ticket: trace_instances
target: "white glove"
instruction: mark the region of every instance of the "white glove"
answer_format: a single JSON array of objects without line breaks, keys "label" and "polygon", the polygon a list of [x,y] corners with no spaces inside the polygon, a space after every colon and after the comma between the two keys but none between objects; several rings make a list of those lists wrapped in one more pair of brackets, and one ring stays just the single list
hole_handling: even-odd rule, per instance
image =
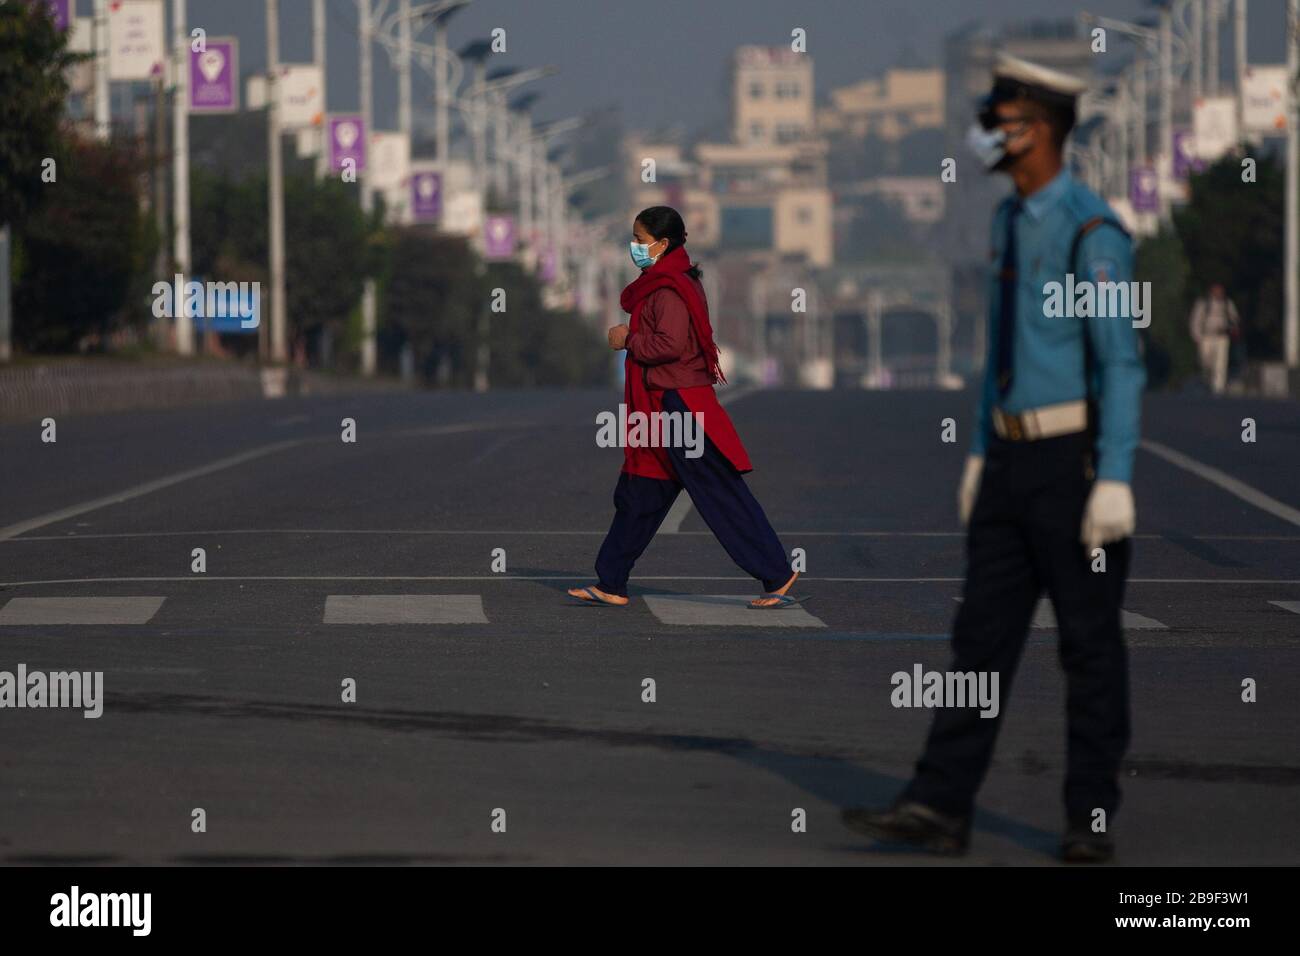
[{"label": "white glove", "polygon": [[1094,484],[1087,502],[1081,528],[1080,539],[1089,552],[1105,544],[1122,539],[1132,534],[1135,528],[1135,505],[1130,486],[1126,483],[1112,480],[1099,480]]},{"label": "white glove", "polygon": [[966,460],[959,489],[958,500],[960,522],[963,527],[967,525],[975,502],[984,463],[984,456],[970,455]]}]

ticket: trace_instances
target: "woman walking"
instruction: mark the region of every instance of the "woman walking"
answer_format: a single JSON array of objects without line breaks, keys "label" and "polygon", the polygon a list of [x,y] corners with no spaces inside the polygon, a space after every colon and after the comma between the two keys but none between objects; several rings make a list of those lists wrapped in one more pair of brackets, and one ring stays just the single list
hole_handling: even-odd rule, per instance
[{"label": "woman walking", "polygon": [[755,609],[778,609],[799,603],[788,593],[799,574],[791,571],[784,548],[742,476],[753,468],[734,426],[714,393],[713,384],[725,381],[720,369],[699,269],[692,264],[684,248],[687,233],[681,215],[669,206],[656,206],[644,210],[635,218],[630,253],[642,274],[622,291],[621,306],[630,316],[628,324],[615,326],[607,332],[611,349],[626,351],[624,400],[629,421],[637,411],[654,420],[655,413],[668,412],[703,422],[703,452],[692,458],[685,447],[634,446],[624,433],[625,458],[614,496],[616,514],[596,560],[597,585],[570,589],[567,594],[583,602],[620,606],[628,605],[627,584],[633,565],[648,546],[683,487],[698,512],[735,563],[762,584],[763,593],[748,605]]}]

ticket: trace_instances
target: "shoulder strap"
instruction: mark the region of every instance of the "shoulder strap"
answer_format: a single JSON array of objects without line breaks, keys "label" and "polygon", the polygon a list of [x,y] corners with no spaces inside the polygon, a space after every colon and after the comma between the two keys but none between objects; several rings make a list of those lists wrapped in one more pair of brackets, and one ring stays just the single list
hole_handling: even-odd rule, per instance
[{"label": "shoulder strap", "polygon": [[1077,265],[1078,255],[1083,239],[1096,229],[1104,225],[1112,226],[1121,232],[1125,237],[1129,237],[1129,233],[1119,221],[1111,217],[1099,216],[1094,216],[1083,223],[1076,233],[1072,242],[1069,261],[1072,269]]},{"label": "shoulder strap", "polygon": [[[1096,411],[1093,407],[1095,400],[1092,394],[1092,388],[1095,366],[1095,358],[1091,341],[1086,324],[1089,319],[1083,318],[1082,338],[1084,349],[1084,368],[1086,400],[1089,406],[1089,417],[1090,428],[1095,438],[1099,424]],[[1118,229],[1125,237],[1129,237],[1129,233],[1120,222],[1113,218],[1099,215],[1088,219],[1078,229],[1073,239],[1068,262],[1078,279],[1080,274],[1077,268],[1079,252],[1084,238],[1098,228],[1108,225]]]}]

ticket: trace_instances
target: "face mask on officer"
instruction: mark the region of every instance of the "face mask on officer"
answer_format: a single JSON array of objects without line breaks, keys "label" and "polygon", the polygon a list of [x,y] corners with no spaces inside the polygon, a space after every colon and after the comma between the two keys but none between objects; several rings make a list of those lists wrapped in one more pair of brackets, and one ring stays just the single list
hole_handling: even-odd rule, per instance
[{"label": "face mask on officer", "polygon": [[967,135],[968,146],[988,172],[1008,170],[1017,159],[1031,151],[1034,145],[1031,131],[1034,117],[1021,113],[998,113],[995,105],[990,104],[981,110],[978,121],[971,126]]}]

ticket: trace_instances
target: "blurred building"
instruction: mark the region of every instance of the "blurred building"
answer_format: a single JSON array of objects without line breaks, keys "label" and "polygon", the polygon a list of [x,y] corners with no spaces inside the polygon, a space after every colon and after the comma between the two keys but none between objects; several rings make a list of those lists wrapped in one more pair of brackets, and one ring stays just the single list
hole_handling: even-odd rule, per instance
[{"label": "blurred building", "polygon": [[895,142],[919,130],[944,128],[945,74],[941,69],[895,69],[887,70],[883,77],[865,79],[857,83],[829,91],[830,104],[817,111],[818,130],[828,135],[845,134],[859,141],[873,137],[888,142]]},{"label": "blurred building", "polygon": [[807,53],[796,53],[785,47],[741,46],[733,56],[731,70],[731,125],[733,142],[761,144],[790,143],[812,135],[815,125],[813,60]]}]

